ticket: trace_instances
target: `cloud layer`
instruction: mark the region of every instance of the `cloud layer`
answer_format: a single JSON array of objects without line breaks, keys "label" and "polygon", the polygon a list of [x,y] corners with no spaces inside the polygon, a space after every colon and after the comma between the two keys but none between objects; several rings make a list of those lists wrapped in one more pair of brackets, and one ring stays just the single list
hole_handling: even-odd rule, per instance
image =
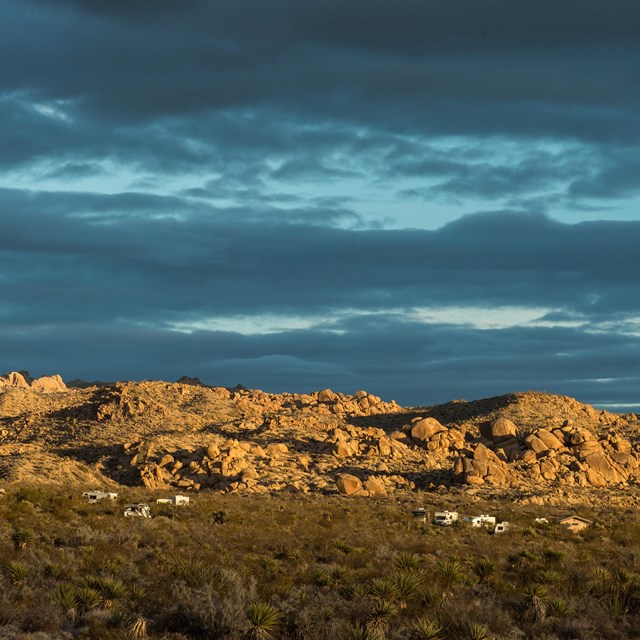
[{"label": "cloud layer", "polygon": [[638,73],[640,7],[627,1],[575,0],[526,6],[504,0],[447,3],[354,1],[135,2],[7,0],[0,9],[0,55],[11,62],[0,69],[0,366],[96,378],[200,376],[211,382],[294,391],[329,386],[351,390],[361,387],[412,405],[533,388],[572,394],[598,404],[637,405],[640,242],[640,80]]}]

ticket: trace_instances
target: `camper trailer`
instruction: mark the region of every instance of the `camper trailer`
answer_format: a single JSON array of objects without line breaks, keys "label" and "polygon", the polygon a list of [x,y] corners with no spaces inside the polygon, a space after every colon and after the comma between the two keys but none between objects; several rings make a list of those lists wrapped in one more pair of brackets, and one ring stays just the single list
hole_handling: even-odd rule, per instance
[{"label": "camper trailer", "polygon": [[504,522],[497,523],[494,530],[494,534],[499,534],[504,533],[510,530],[511,526],[509,522],[503,521]]},{"label": "camper trailer", "polygon": [[138,503],[136,504],[130,504],[125,506],[124,513],[124,517],[136,517],[151,518],[151,513],[150,509],[148,505],[143,503]]},{"label": "camper trailer", "polygon": [[181,506],[188,505],[190,501],[188,496],[179,495],[175,495],[170,498],[158,498],[156,501],[157,504],[168,504],[176,506]]},{"label": "camper trailer", "polygon": [[464,522],[475,528],[488,527],[495,527],[496,523],[496,519],[494,516],[484,515],[478,515],[476,516],[465,516],[463,519]]},{"label": "camper trailer", "polygon": [[87,498],[89,503],[93,503],[98,502],[104,500],[116,500],[118,495],[116,492],[90,491],[85,491],[82,495]]},{"label": "camper trailer", "polygon": [[452,512],[447,511],[443,512],[435,512],[434,517],[433,524],[441,526],[451,526],[453,523],[458,521],[458,512]]}]

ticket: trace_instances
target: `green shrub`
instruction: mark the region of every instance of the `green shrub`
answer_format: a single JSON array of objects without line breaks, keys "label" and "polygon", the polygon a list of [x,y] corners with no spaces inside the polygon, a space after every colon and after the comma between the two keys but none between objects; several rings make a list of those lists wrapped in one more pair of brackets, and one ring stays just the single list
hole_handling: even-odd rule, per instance
[{"label": "green shrub", "polygon": [[248,640],[270,640],[278,627],[280,620],[280,614],[273,606],[267,603],[259,602],[251,604],[246,611],[245,615],[249,625],[245,635]]},{"label": "green shrub", "polygon": [[9,579],[14,584],[24,582],[28,578],[31,573],[31,568],[24,563],[17,561],[10,561],[5,567],[5,573]]}]

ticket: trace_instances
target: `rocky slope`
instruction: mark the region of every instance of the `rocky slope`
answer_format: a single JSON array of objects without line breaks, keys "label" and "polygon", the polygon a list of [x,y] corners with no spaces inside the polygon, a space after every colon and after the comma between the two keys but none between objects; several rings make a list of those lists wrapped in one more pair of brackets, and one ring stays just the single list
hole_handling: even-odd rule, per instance
[{"label": "rocky slope", "polygon": [[151,489],[266,493],[284,491],[383,496],[396,491],[458,486],[473,491],[530,494],[598,493],[608,499],[634,500],[640,473],[640,440],[636,415],[604,413],[568,397],[529,392],[470,402],[458,401],[427,408],[404,408],[362,391],[350,396],[326,390],[307,394],[268,394],[258,390],[203,386],[197,379],[183,378],[177,383],[153,382],[121,382],[110,385],[67,387],[58,375],[32,380],[24,371],[0,377],[0,476],[3,482],[51,482],[96,487],[143,485]]}]

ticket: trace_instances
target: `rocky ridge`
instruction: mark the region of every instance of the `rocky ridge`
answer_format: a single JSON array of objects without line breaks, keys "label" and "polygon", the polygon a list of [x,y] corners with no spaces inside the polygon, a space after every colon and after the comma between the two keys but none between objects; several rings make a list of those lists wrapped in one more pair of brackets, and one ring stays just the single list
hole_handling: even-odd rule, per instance
[{"label": "rocky ridge", "polygon": [[315,492],[380,497],[399,491],[461,487],[467,490],[521,493],[599,491],[607,489],[607,495],[633,495],[640,476],[640,440],[636,415],[606,413],[567,397],[534,392],[519,393],[472,402],[458,401],[432,407],[404,408],[361,390],[350,396],[327,389],[307,394],[270,394],[257,390],[205,386],[195,378],[184,378],[179,382],[124,382],[84,388],[67,388],[58,375],[32,380],[28,375],[14,372],[0,378],[0,477],[7,482],[53,482],[98,486],[143,485],[152,490],[247,492]]}]

